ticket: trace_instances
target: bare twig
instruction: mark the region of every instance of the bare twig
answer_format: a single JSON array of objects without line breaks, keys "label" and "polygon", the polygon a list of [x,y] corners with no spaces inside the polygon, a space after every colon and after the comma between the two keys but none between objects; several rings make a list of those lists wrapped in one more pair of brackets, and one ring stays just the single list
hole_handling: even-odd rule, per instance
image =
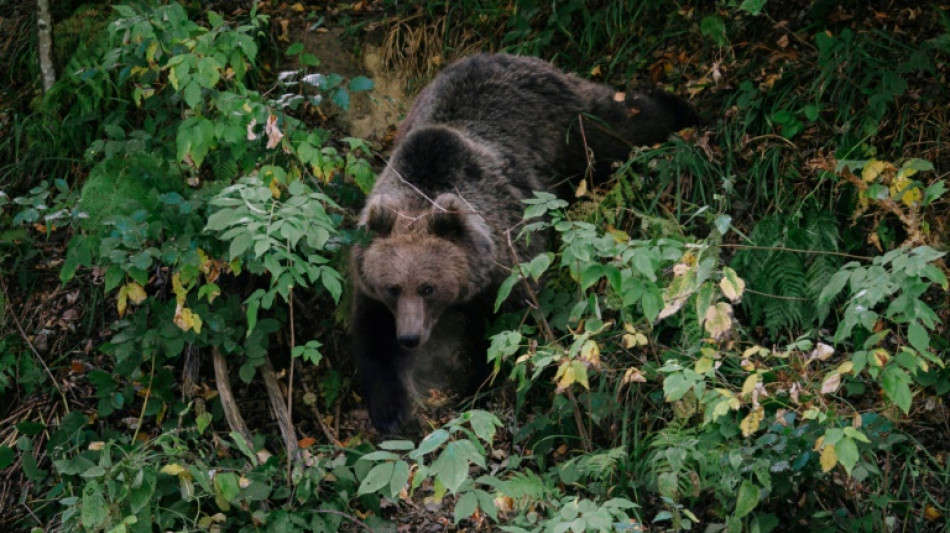
[{"label": "bare twig", "polygon": [[[326,423],[321,412],[317,406],[316,400],[310,407],[322,431],[330,443],[336,446],[343,447],[343,445],[334,432]],[[305,381],[303,381],[302,385],[306,394],[312,394],[312,391]]]},{"label": "bare twig", "polygon": [[816,250],[797,249],[778,246],[762,246],[742,244],[730,244],[724,243],[715,245],[717,247],[743,249],[784,252],[808,254],[819,255],[828,255],[848,258],[865,261],[869,261],[873,259],[870,257],[840,252]]},{"label": "bare twig", "polygon": [[151,391],[154,381],[155,359],[156,356],[154,351],[153,351],[148,385],[143,403],[133,436],[132,441],[133,443],[137,441],[137,437],[142,426],[146,409],[150,398]]},{"label": "bare twig", "polygon": [[[293,352],[295,345],[294,307],[293,292],[293,288],[291,287],[288,293],[289,321],[290,325],[290,348],[291,352],[290,356],[288,376],[287,393],[286,406],[287,418],[292,421],[294,368],[295,368]],[[288,481],[291,476],[292,461],[288,457],[288,462],[287,466],[288,470]]]},{"label": "bare twig", "polygon": [[351,515],[339,511],[327,509],[321,509],[319,510],[315,510],[316,513],[321,514],[331,514],[340,516],[347,519],[368,531],[374,533],[374,530],[369,526],[357,518]]},{"label": "bare twig", "polygon": [[390,165],[390,168],[394,174],[398,177],[401,182],[408,186],[412,189],[431,204],[441,211],[446,212],[446,209],[445,209],[439,205],[416,186],[404,178],[402,175],[394,166]]},{"label": "bare twig", "polygon": [[[23,340],[40,363],[51,380],[53,385],[60,394],[66,413],[70,412],[68,401],[65,395],[45,361],[40,355],[28,337],[19,320],[16,313],[9,313],[15,325]],[[4,299],[9,303],[10,300],[5,281],[0,276],[0,288],[3,292]]]}]

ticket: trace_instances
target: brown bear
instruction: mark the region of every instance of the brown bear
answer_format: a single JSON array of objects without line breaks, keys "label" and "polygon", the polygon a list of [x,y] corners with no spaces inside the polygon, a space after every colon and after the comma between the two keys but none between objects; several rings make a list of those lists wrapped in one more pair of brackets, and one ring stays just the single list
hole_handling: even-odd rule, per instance
[{"label": "brown bear", "polygon": [[603,163],[627,157],[630,147],[662,141],[672,132],[698,123],[691,105],[659,89],[626,94],[563,72],[539,59],[506,55],[477,55],[460,60],[445,69],[420,93],[398,132],[395,150],[369,197],[358,222],[369,233],[369,242],[354,246],[350,263],[354,295],[350,328],[361,388],[374,426],[384,432],[397,432],[409,406],[407,373],[421,360],[429,362],[462,352],[479,354],[466,372],[466,362],[454,369],[476,382],[485,366],[483,329],[499,284],[509,275],[514,255],[525,261],[544,250],[545,239],[516,240],[507,233],[521,223],[526,200],[536,191],[554,191],[565,178],[586,172],[594,160],[601,169]]}]

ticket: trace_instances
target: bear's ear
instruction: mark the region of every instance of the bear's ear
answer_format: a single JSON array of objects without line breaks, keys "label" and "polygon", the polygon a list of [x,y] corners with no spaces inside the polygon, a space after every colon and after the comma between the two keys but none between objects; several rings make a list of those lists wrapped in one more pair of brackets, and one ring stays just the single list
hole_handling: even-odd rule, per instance
[{"label": "bear's ear", "polygon": [[370,198],[365,207],[359,224],[366,227],[375,237],[387,237],[391,232],[395,223],[396,213],[390,205],[389,196],[384,194],[380,194]]},{"label": "bear's ear", "polygon": [[466,243],[475,254],[481,255],[494,253],[494,243],[491,230],[481,216],[468,204],[457,195],[450,193],[443,193],[437,197],[430,215],[429,229],[435,235],[453,241]]}]

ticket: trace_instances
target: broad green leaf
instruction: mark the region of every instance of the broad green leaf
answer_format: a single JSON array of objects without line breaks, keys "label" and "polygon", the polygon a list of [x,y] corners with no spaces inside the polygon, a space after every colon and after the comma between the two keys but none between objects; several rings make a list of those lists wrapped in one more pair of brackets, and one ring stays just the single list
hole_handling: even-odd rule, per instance
[{"label": "broad green leaf", "polygon": [[478,503],[477,496],[472,492],[467,492],[460,497],[456,503],[454,511],[454,523],[457,524],[462,520],[469,517],[475,513],[478,507]]},{"label": "broad green leaf", "polygon": [[88,530],[98,530],[100,525],[104,523],[108,517],[109,510],[106,504],[105,497],[98,482],[94,481],[86,482],[83,490],[81,519],[84,527]]},{"label": "broad green leaf", "polygon": [[895,364],[891,364],[885,368],[881,377],[881,385],[888,398],[896,404],[905,414],[908,413],[911,405],[912,395],[909,385],[911,380],[910,376],[905,371]]},{"label": "broad green leaf", "polygon": [[391,483],[395,464],[391,462],[385,462],[374,466],[363,480],[358,490],[358,495],[370,494],[376,492],[383,487]]},{"label": "broad green leaf", "polygon": [[389,485],[390,491],[390,496],[394,499],[398,498],[400,493],[407,484],[409,479],[410,471],[408,463],[400,460],[394,463],[392,475]]},{"label": "broad green leaf", "polygon": [[348,89],[353,92],[357,92],[366,91],[373,89],[375,85],[372,80],[364,76],[356,76],[349,81],[348,85]]},{"label": "broad green leaf", "polygon": [[736,505],[735,514],[735,518],[741,518],[749,514],[759,504],[759,489],[753,483],[748,480],[744,480],[739,488]]},{"label": "broad green leaf", "polygon": [[459,452],[460,448],[458,442],[452,442],[447,445],[432,464],[432,471],[441,481],[449,491],[455,493],[468,476],[468,461],[464,455]]},{"label": "broad green leaf", "polygon": [[859,454],[855,440],[849,437],[844,437],[834,445],[835,451],[839,461],[844,467],[847,473],[850,475],[859,458]]},{"label": "broad green leaf", "polygon": [[421,458],[422,456],[435,450],[445,442],[449,437],[449,433],[443,429],[439,429],[426,436],[415,451],[411,455],[415,458]]},{"label": "broad green leaf", "polygon": [[214,485],[215,491],[225,502],[231,502],[240,495],[240,488],[238,476],[231,472],[219,472],[214,477]]}]

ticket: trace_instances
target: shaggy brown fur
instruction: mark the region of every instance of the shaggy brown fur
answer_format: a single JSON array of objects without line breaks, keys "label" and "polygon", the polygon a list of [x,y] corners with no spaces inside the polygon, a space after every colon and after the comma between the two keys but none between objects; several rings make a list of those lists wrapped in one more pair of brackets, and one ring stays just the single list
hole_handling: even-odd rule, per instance
[{"label": "shaggy brown fur", "polygon": [[[484,365],[482,329],[499,284],[508,276],[512,263],[507,232],[521,222],[525,199],[533,197],[533,191],[551,191],[562,177],[584,173],[588,167],[588,148],[599,163],[625,157],[632,145],[662,141],[671,132],[698,122],[689,105],[659,90],[619,96],[613,89],[561,72],[542,60],[503,55],[477,55],[452,64],[422,91],[401,127],[394,153],[368,200],[359,222],[372,234],[370,243],[353,247],[352,276],[355,292],[351,329],[361,386],[374,425],[385,432],[397,431],[408,407],[406,374],[414,358],[444,357],[446,353],[474,352],[473,378]],[[544,238],[517,241],[517,256],[527,261],[545,248]],[[464,324],[467,331],[440,331],[440,316],[453,312],[452,329]]]}]

